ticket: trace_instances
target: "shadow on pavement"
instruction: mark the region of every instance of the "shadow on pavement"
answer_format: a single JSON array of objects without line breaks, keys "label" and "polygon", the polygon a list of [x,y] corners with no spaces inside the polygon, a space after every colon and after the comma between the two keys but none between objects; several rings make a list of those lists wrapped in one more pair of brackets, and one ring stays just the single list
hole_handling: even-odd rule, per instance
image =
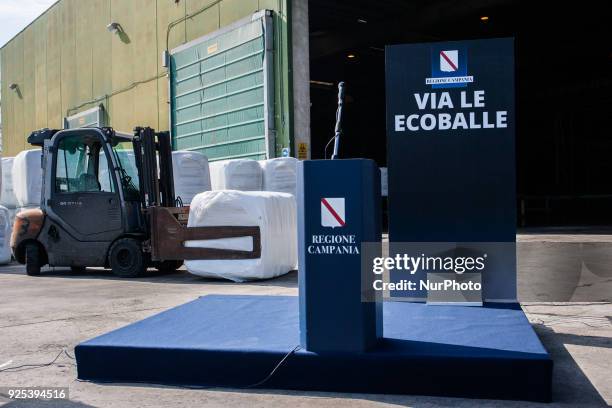
[{"label": "shadow on pavement", "polygon": [[612,338],[593,336],[583,336],[565,333],[557,333],[551,328],[541,324],[534,324],[533,326],[545,347],[554,360],[553,379],[553,402],[567,404],[584,407],[589,406],[608,406],[605,401],[574,359],[565,345],[577,345],[593,347],[612,347]]},{"label": "shadow on pavement", "polygon": [[[142,282],[166,284],[196,284],[219,285],[235,285],[238,283],[225,280],[205,278],[191,274],[183,267],[175,272],[160,272],[154,269],[149,269],[146,275],[135,278],[121,278],[114,275],[110,269],[98,268],[88,268],[83,272],[74,272],[70,268],[60,267],[43,267],[40,277],[50,278],[71,279],[87,279],[122,280],[128,282]],[[264,280],[240,283],[242,285],[273,286],[291,288],[297,287],[297,271],[292,271],[287,274],[276,278]],[[0,266],[0,274],[8,274],[25,275],[25,268],[22,264],[12,263],[10,265]],[[38,277],[30,277],[35,280]]]}]

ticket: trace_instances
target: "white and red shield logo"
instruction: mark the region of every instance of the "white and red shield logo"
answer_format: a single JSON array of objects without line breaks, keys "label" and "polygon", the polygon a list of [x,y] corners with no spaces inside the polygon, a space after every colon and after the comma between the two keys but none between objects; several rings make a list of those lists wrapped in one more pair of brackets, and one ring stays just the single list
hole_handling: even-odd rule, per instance
[{"label": "white and red shield logo", "polygon": [[321,225],[325,227],[332,227],[332,228],[345,226],[346,221],[345,210],[345,198],[321,198]]},{"label": "white and red shield logo", "polygon": [[445,72],[454,72],[458,70],[459,62],[459,55],[458,50],[444,50],[440,52],[440,71]]}]

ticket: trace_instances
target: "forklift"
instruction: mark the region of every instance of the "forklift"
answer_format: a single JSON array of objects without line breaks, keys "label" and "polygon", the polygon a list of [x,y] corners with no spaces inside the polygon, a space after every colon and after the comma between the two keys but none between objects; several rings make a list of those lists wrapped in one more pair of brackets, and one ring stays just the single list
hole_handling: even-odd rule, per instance
[{"label": "forklift", "polygon": [[[150,266],[164,272],[176,271],[185,260],[208,259],[222,260],[259,258],[261,254],[260,229],[256,226],[226,226],[188,227],[189,207],[183,206],[180,197],[175,197],[170,134],[145,127],[135,127],[133,135],[117,132],[110,128],[91,128],[61,130],[43,129],[32,133],[28,138],[28,143],[42,148],[41,164],[43,176],[40,209],[27,209],[17,214],[11,237],[11,246],[15,259],[26,266],[27,275],[38,276],[43,266],[70,267],[73,272],[82,272],[88,267],[109,267],[117,276],[127,278],[141,276]],[[202,241],[251,236],[253,244],[251,251],[220,249],[213,246],[202,247]],[[190,246],[189,241],[198,241],[197,246]]]}]

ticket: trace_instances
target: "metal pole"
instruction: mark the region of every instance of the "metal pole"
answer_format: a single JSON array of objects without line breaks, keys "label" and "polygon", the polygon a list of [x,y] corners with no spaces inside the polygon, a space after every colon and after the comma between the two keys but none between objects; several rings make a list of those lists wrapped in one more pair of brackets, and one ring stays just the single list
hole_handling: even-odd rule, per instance
[{"label": "metal pole", "polygon": [[339,151],[340,139],[342,132],[342,128],[341,126],[343,109],[344,99],[344,89],[345,85],[343,81],[338,84],[338,107],[336,116],[335,135],[335,140],[333,153],[331,159],[333,160],[338,159]]}]

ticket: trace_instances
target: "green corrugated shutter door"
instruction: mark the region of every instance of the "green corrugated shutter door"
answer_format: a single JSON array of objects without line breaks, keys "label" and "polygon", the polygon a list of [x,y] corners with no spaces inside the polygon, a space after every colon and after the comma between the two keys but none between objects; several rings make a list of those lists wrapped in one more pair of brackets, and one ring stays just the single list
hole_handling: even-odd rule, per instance
[{"label": "green corrugated shutter door", "polygon": [[274,142],[273,119],[273,94],[271,50],[272,20],[268,13],[260,12],[247,20],[241,21],[210,35],[188,43],[172,51],[170,61],[171,122],[174,149],[197,151],[206,155],[211,161],[238,158],[264,159],[273,155]]}]

